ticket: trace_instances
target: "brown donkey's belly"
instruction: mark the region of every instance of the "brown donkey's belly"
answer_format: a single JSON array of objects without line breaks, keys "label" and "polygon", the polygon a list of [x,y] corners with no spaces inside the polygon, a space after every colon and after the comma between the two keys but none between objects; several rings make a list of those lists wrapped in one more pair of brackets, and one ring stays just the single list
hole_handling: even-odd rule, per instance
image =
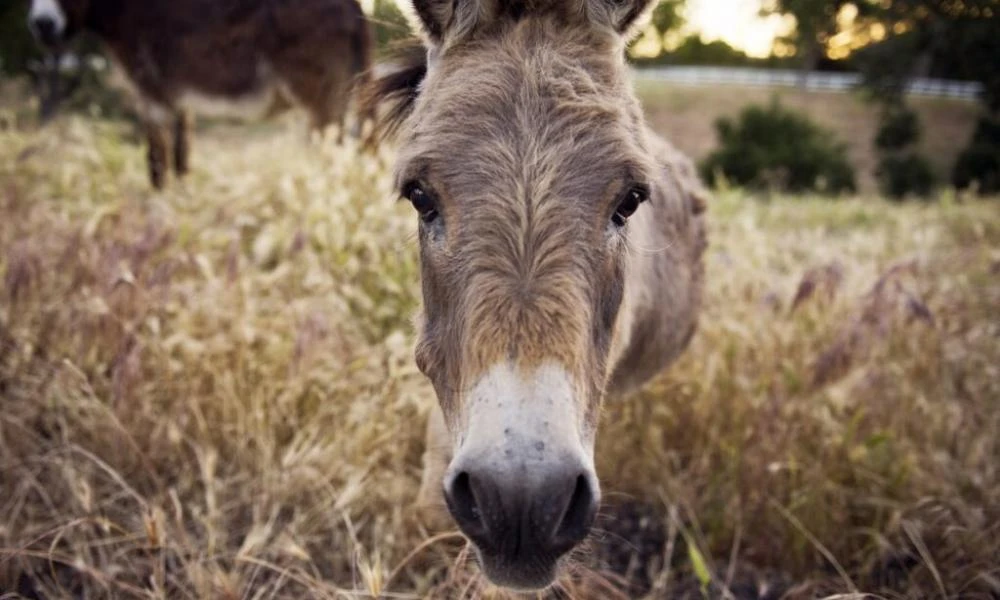
[{"label": "brown donkey's belly", "polygon": [[168,50],[157,54],[144,43],[131,44],[127,41],[109,42],[113,71],[112,84],[132,96],[141,114],[150,121],[166,123],[177,109],[185,109],[204,116],[256,119],[270,116],[295,104],[287,86],[267,59],[245,42],[217,52],[212,44],[200,44],[200,38],[167,43]]},{"label": "brown donkey's belly", "polygon": [[218,86],[185,81],[165,86],[165,93],[149,93],[140,86],[126,69],[122,69],[115,83],[133,96],[142,115],[154,122],[167,123],[176,110],[183,110],[209,117],[233,118],[243,120],[260,120],[294,107],[297,103],[283,81],[273,73],[265,62],[261,61],[259,66],[260,74],[242,88],[220,90]]},{"label": "brown donkey's belly", "polygon": [[296,102],[287,85],[273,71],[266,61],[262,60],[258,64],[258,74],[252,84],[238,91],[219,92],[206,86],[186,85],[178,91],[175,102],[177,106],[204,116],[237,118],[251,120],[265,118],[292,107]]}]

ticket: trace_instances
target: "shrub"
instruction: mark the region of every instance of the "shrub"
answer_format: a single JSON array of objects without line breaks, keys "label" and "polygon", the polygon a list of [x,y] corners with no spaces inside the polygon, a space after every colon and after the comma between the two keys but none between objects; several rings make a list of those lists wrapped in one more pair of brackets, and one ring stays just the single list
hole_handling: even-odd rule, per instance
[{"label": "shrub", "polygon": [[738,185],[795,192],[814,190],[833,194],[856,190],[853,170],[847,160],[845,145],[836,141],[831,133],[819,127],[803,115],[784,108],[776,100],[766,107],[754,105],[746,107],[735,122],[727,118],[718,119],[715,125],[721,146],[706,159],[700,168],[706,181],[713,182],[717,174]]},{"label": "shrub", "polygon": [[915,146],[920,137],[919,119],[915,112],[907,108],[901,99],[888,98],[885,103],[880,125],[873,142],[880,155],[874,174],[884,195],[897,200],[909,196],[928,197],[935,183],[935,177],[928,161],[917,153]]},{"label": "shrub", "polygon": [[876,148],[885,151],[900,150],[918,141],[920,134],[918,117],[914,111],[901,107],[899,108],[891,109],[883,115],[882,122],[878,130],[874,141]]},{"label": "shrub", "polygon": [[892,154],[884,156],[880,159],[875,174],[883,194],[891,198],[900,199],[912,195],[924,197],[929,196],[934,184],[934,175],[929,163],[926,159],[918,154],[913,152],[905,154]]},{"label": "shrub", "polygon": [[41,54],[25,24],[27,19],[28,7],[28,2],[1,2],[0,7],[0,74],[11,75],[20,73],[25,70],[31,60],[37,60]]},{"label": "shrub", "polygon": [[371,20],[374,33],[376,47],[379,52],[383,51],[394,43],[409,39],[411,36],[409,24],[396,2],[389,0],[375,0]]},{"label": "shrub", "polygon": [[952,181],[957,188],[966,188],[975,184],[980,194],[992,194],[1000,192],[1000,120],[983,117],[979,122],[970,145],[960,155],[953,170]]}]

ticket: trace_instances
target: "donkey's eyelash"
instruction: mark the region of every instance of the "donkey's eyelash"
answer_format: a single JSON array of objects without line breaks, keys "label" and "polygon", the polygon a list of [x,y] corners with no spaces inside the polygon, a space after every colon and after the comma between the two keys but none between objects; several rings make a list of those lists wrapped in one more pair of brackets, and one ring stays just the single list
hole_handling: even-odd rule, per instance
[{"label": "donkey's eyelash", "polygon": [[645,198],[643,199],[648,199],[651,193],[651,187],[648,183],[641,181],[632,181],[627,189],[630,191],[635,191],[640,193]]},{"label": "donkey's eyelash", "polygon": [[418,213],[422,221],[429,224],[437,220],[439,212],[437,199],[432,189],[418,181],[414,180],[403,187],[403,197],[407,199]]},{"label": "donkey's eyelash", "polygon": [[418,157],[409,161],[407,165],[396,173],[396,182],[400,196],[405,199],[409,190],[415,186],[419,186],[427,190],[433,190],[433,186],[430,182],[430,166],[428,160],[423,157]]},{"label": "donkey's eyelash", "polygon": [[626,186],[630,185],[646,187],[648,189],[650,186],[650,182],[656,178],[655,173],[658,171],[653,167],[642,160],[637,158],[629,158],[620,166],[623,180],[623,182]]},{"label": "donkey's eyelash", "polygon": [[424,179],[420,177],[415,177],[407,180],[399,187],[399,196],[401,200],[408,200],[412,193],[416,190],[422,191],[436,199],[437,195],[434,187]]}]

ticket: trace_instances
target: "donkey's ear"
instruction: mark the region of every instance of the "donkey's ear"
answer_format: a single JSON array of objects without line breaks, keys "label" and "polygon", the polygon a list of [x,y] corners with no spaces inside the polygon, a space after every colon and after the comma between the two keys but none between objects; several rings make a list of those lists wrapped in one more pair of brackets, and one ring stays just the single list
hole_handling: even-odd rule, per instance
[{"label": "donkey's ear", "polygon": [[412,0],[413,11],[429,41],[434,44],[441,44],[445,38],[459,38],[471,32],[483,17],[493,9],[493,5],[497,0]]},{"label": "donkey's ear", "polygon": [[653,6],[657,5],[657,0],[587,0],[591,14],[605,25],[611,27],[620,34],[630,37],[636,33],[637,25]]}]

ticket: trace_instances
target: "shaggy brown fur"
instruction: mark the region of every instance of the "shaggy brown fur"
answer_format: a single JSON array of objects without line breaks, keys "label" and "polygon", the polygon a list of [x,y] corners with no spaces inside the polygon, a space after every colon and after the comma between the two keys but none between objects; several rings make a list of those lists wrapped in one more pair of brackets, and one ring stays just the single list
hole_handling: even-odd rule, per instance
[{"label": "shaggy brown fur", "polygon": [[153,186],[162,187],[168,166],[169,142],[173,139],[173,165],[178,176],[188,170],[190,120],[186,108],[194,97],[255,105],[255,112],[273,113],[293,105],[305,108],[317,130],[338,123],[342,133],[351,90],[357,77],[367,78],[371,65],[372,42],[370,29],[356,0],[142,0],[58,0],[68,20],[63,39],[82,29],[99,35],[134,86],[149,145],[149,175]]},{"label": "shaggy brown fur", "polygon": [[[564,0],[450,2],[419,0],[415,4],[428,49],[425,61],[413,62],[374,84],[368,102],[390,101],[379,131],[399,133],[398,184],[405,197],[416,185],[435,201],[436,219],[421,221],[420,234],[424,307],[416,356],[419,367],[433,381],[442,411],[430,420],[422,503],[439,504],[441,475],[452,443],[462,437],[464,394],[490,366],[508,360],[527,372],[545,362],[555,362],[573,376],[578,399],[580,426],[593,432],[605,393],[621,394],[638,387],[676,358],[694,333],[702,286],[705,194],[688,159],[648,130],[632,91],[623,52],[627,34],[648,1]],[[612,222],[625,194],[636,188],[648,191],[648,198],[623,226]]]}]

